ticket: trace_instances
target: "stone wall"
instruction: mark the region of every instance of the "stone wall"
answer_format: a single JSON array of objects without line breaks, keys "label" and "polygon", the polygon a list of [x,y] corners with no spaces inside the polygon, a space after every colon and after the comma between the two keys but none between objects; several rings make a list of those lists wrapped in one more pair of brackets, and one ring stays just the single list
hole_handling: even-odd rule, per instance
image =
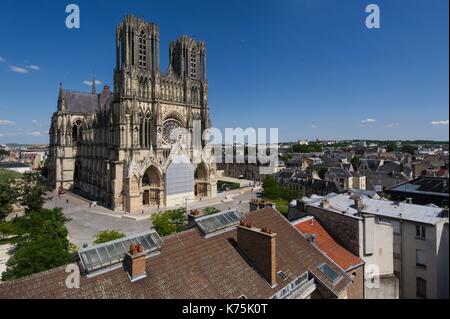
[{"label": "stone wall", "polygon": [[362,265],[358,267],[347,272],[347,274],[351,279],[352,277],[352,282],[347,288],[347,295],[348,299],[363,299],[364,297],[364,265]]},{"label": "stone wall", "polygon": [[356,256],[360,256],[360,232],[359,230],[361,219],[354,217],[344,215],[340,213],[334,213],[318,207],[307,206],[305,216],[310,215],[314,216],[332,237],[340,244]]}]

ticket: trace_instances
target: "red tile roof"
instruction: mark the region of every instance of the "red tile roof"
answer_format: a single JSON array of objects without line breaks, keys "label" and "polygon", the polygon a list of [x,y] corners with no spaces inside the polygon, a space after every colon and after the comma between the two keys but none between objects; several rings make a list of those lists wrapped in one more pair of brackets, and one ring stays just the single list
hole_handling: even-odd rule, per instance
[{"label": "red tile roof", "polygon": [[[257,228],[270,227],[277,235],[276,246],[277,270],[284,272],[287,277],[285,281],[277,276],[277,287],[271,287],[267,282],[246,260],[235,247],[237,232],[235,227],[227,231],[208,238],[204,237],[197,228],[191,229],[175,235],[165,237],[159,255],[148,258],[146,267],[147,277],[134,283],[130,281],[127,274],[122,268],[112,270],[90,277],[82,275],[79,289],[69,289],[64,285],[68,275],[65,271],[65,266],[14,281],[0,284],[0,298],[126,298],[152,298],[179,298],[192,299],[211,298],[234,299],[244,294],[249,299],[269,298],[303,274],[308,271],[337,295],[346,288],[351,281],[345,273],[310,244],[288,221],[271,207],[246,214],[247,219]],[[335,285],[317,268],[324,263],[344,277]]]},{"label": "red tile roof", "polygon": [[310,236],[314,234],[316,235],[315,246],[316,244],[317,248],[334,261],[339,267],[345,271],[348,271],[355,267],[360,265],[364,263],[364,261],[347,250],[336,242],[332,237],[320,224],[314,217],[306,217],[294,225],[303,235]]}]

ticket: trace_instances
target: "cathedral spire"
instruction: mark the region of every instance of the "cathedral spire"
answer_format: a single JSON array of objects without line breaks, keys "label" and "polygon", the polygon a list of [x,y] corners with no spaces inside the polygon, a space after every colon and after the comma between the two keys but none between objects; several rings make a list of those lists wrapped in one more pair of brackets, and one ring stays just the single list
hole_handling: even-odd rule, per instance
[{"label": "cathedral spire", "polygon": [[96,89],[96,83],[95,72],[93,76],[92,87],[92,94],[95,95],[97,94]]},{"label": "cathedral spire", "polygon": [[58,101],[58,111],[62,111],[63,112],[65,111],[65,107],[64,94],[63,85],[61,81],[60,84],[59,94]]}]

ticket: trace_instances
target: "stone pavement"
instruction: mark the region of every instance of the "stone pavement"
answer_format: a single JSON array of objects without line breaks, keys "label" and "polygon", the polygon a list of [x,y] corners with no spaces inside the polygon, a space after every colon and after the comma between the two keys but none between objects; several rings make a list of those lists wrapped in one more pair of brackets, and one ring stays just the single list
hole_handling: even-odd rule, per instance
[{"label": "stone pavement", "polygon": [[[63,212],[70,220],[67,225],[71,242],[81,248],[84,243],[91,245],[97,233],[101,231],[115,229],[120,231],[127,235],[131,235],[149,230],[152,226],[150,219],[151,215],[159,211],[164,211],[184,207],[184,205],[157,209],[157,207],[148,208],[144,210],[144,214],[140,213],[132,213],[116,212],[101,206],[90,207],[91,202],[78,196],[68,193],[59,196],[54,192],[47,195],[53,197],[45,204],[44,208],[51,208],[58,207],[63,208]],[[198,208],[215,207],[221,210],[226,210],[230,208],[236,208],[244,212],[249,210],[249,201],[257,196],[257,193],[261,191],[260,188],[245,188],[247,189],[234,190],[221,193],[216,198],[206,198],[192,203],[188,203],[187,208],[189,210]]]}]

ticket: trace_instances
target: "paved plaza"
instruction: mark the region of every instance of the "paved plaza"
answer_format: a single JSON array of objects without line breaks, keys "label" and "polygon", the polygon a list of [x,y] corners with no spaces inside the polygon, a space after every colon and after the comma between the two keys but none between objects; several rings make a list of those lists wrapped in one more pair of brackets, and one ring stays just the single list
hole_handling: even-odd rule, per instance
[{"label": "paved plaza", "polygon": [[[127,235],[131,235],[150,230],[152,226],[151,221],[151,215],[159,211],[184,207],[180,206],[161,208],[154,207],[145,209],[143,213],[133,213],[115,212],[104,207],[98,206],[94,207],[91,202],[71,193],[63,194],[59,196],[55,192],[47,195],[51,197],[44,206],[50,208],[58,207],[62,208],[65,215],[71,220],[66,224],[69,232],[70,241],[80,248],[85,244],[91,245],[95,238],[95,234],[101,231],[115,229],[120,231]],[[260,188],[245,188],[242,189],[224,192],[213,198],[207,198],[187,204],[188,211],[197,208],[214,207],[222,210],[226,210],[230,208],[236,208],[243,212],[249,211],[249,201],[257,196],[260,191]]]}]

